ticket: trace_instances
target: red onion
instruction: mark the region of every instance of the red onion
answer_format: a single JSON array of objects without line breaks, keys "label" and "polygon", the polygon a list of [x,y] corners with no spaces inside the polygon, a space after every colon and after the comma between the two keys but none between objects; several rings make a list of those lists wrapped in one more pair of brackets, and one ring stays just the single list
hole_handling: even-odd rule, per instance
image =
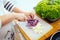
[{"label": "red onion", "polygon": [[27,23],[28,26],[36,26],[39,21],[36,19],[32,20],[28,20]]}]

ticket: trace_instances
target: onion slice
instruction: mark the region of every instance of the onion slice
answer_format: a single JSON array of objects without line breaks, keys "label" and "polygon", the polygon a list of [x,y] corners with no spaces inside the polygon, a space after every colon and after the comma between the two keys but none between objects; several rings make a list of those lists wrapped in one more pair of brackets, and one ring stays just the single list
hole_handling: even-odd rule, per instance
[{"label": "onion slice", "polygon": [[39,21],[36,19],[32,19],[34,20],[27,20],[27,25],[31,27],[34,26],[32,27],[36,26]]}]

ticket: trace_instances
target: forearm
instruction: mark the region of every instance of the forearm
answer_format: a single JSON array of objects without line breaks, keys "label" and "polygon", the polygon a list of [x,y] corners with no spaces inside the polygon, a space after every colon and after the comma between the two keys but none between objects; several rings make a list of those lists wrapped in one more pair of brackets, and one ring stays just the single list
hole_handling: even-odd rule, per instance
[{"label": "forearm", "polygon": [[26,13],[20,9],[19,9],[16,7],[14,7],[12,11],[16,13]]},{"label": "forearm", "polygon": [[2,26],[3,26],[8,23],[14,20],[15,19],[15,15],[14,17],[13,13],[11,13],[6,15],[0,16],[0,18],[2,22]]}]

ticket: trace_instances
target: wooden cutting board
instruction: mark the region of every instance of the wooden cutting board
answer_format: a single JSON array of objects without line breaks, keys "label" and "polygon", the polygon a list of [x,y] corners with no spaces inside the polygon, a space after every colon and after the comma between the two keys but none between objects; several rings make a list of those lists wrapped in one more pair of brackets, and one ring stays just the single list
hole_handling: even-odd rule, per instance
[{"label": "wooden cutting board", "polygon": [[[45,33],[40,35],[41,35],[36,37],[37,38],[37,40],[44,40],[53,34],[53,33],[56,32],[57,30],[60,30],[60,19],[52,23],[49,22],[43,19],[41,19],[41,17],[38,16],[39,18],[38,19],[40,20],[40,23],[44,23],[42,25],[44,25],[43,27],[45,27],[45,29],[47,28],[47,31],[45,30]],[[26,25],[26,23],[17,22],[17,26],[19,30],[22,34],[24,36],[25,40],[33,40],[34,39],[35,40],[33,37],[33,36],[36,36],[37,34],[35,34],[32,32],[33,31],[25,26]],[[35,35],[32,35],[32,36],[30,35],[31,33]],[[31,39],[31,36],[33,39]],[[26,29],[28,29],[26,30]],[[45,24],[45,25],[44,25]],[[46,27],[45,26],[46,26]],[[48,28],[47,28],[48,27]],[[41,36],[42,35],[42,36]]]},{"label": "wooden cutting board", "polygon": [[[42,25],[42,27],[40,27],[40,31],[39,31],[40,33],[37,33],[33,29],[31,29],[29,27],[26,26],[27,24],[26,22],[17,22],[17,23],[20,26],[21,30],[23,30],[23,33],[22,34],[25,35],[26,38],[26,40],[37,40],[39,39],[47,33],[54,28],[51,25],[44,21],[44,20],[41,19],[38,17],[35,18],[38,19],[40,24]],[[42,28],[42,27],[44,27]],[[27,37],[26,36],[27,36]],[[28,38],[28,39],[27,39]]]}]

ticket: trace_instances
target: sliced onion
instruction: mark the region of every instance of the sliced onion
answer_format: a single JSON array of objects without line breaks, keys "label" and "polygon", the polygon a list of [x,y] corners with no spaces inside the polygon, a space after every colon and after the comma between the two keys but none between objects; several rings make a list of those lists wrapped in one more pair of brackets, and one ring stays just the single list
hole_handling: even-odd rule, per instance
[{"label": "sliced onion", "polygon": [[39,21],[36,19],[32,20],[28,20],[27,23],[28,26],[36,26]]}]

